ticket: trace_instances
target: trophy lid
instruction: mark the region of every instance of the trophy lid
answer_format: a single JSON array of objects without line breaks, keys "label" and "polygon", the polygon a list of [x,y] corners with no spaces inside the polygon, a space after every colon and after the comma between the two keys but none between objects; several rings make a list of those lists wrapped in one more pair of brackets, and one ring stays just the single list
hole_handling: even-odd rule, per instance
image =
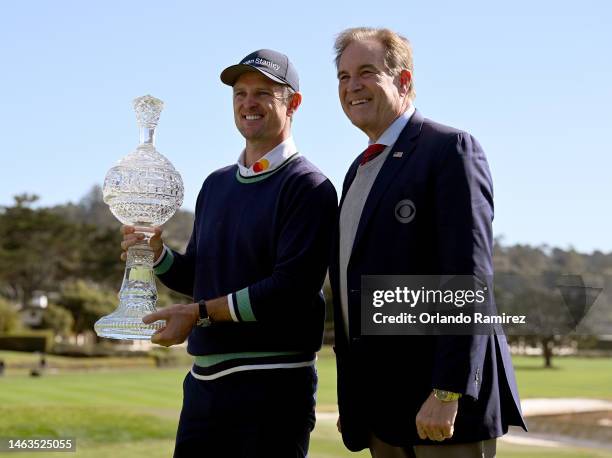
[{"label": "trophy lid", "polygon": [[145,95],[135,98],[133,101],[133,107],[136,112],[137,122],[139,127],[150,128],[154,128],[157,126],[161,112],[164,107],[164,102],[150,95]]}]

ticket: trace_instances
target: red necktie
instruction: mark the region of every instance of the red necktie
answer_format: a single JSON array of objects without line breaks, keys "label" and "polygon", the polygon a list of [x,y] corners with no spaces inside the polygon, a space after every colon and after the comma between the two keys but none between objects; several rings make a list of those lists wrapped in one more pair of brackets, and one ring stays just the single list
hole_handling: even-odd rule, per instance
[{"label": "red necktie", "polygon": [[371,144],[363,153],[360,161],[360,165],[363,165],[375,158],[381,153],[383,152],[387,145],[379,144]]}]

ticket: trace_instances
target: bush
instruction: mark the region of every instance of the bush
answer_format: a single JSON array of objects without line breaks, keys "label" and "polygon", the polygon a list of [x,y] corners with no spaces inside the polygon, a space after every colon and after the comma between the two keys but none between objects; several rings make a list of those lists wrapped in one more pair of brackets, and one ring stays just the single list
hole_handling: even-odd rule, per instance
[{"label": "bush", "polygon": [[193,362],[193,358],[189,355],[181,348],[170,348],[156,347],[149,352],[149,355],[154,358],[156,367],[179,367],[191,365]]},{"label": "bush", "polygon": [[25,331],[17,333],[16,332],[4,334],[0,334],[0,350],[35,352],[41,352],[46,353],[52,348],[53,342],[53,332],[47,331]]},{"label": "bush", "polygon": [[52,351],[53,355],[81,358],[94,357],[137,357],[148,356],[147,351],[134,351],[118,348],[113,344],[104,342],[100,343],[82,345],[66,343],[59,343],[54,346]]}]

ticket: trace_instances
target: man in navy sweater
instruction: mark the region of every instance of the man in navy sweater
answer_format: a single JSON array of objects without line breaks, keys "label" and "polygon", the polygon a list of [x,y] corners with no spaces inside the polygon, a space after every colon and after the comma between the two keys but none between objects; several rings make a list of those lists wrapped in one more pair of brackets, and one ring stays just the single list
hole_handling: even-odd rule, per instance
[{"label": "man in navy sweater", "polygon": [[[152,342],[167,346],[181,343],[188,337],[188,352],[195,357],[195,363],[184,380],[184,398],[176,441],[175,457],[201,456],[214,457],[303,457],[307,454],[310,432],[314,425],[314,399],[316,387],[315,354],[321,347],[324,319],[324,302],[321,290],[327,267],[337,209],[337,197],[332,184],[321,172],[299,153],[291,135],[292,118],[301,101],[297,72],[284,54],[265,49],[254,52],[221,73],[222,82],[233,87],[234,122],[247,143],[237,163],[213,172],[204,182],[196,203],[194,228],[185,253],[180,254],[163,245],[159,228],[150,243],[156,254],[155,273],[162,282],[172,289],[193,297],[193,303],[173,305],[144,317],[145,323],[166,320],[166,326],[152,337]],[[124,227],[123,250],[139,237],[132,227]]]},{"label": "man in navy sweater", "polygon": [[512,364],[504,335],[367,335],[361,327],[361,280],[364,275],[460,275],[489,279],[493,274],[492,251],[492,229],[493,207],[492,182],[485,154],[471,134],[427,120],[413,107],[414,90],[412,52],[407,40],[389,29],[356,28],[346,30],[339,35],[335,45],[340,103],[349,120],[368,136],[370,146],[351,165],[344,181],[335,252],[330,270],[334,301],[338,380],[339,424],[345,445],[354,452],[368,447],[375,458],[454,458],[491,458],[495,456],[496,438],[506,433],[509,425],[524,426]]}]

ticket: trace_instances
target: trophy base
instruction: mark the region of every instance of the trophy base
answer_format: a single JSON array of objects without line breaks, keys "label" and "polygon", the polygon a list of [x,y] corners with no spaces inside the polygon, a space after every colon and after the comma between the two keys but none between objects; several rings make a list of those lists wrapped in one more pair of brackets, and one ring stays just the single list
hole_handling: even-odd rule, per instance
[{"label": "trophy base", "polygon": [[165,325],[165,321],[157,321],[151,324],[144,324],[141,318],[156,311],[155,305],[157,298],[156,286],[152,268],[154,255],[152,250],[146,242],[142,241],[138,244],[128,248],[126,268],[119,296],[119,303],[116,310],[98,320],[94,326],[95,333],[101,337],[125,340],[149,340],[154,333]]},{"label": "trophy base", "polygon": [[120,317],[112,314],[101,318],[95,323],[94,327],[96,334],[100,337],[124,340],[149,340],[153,334],[164,326],[164,321],[158,321],[148,325],[143,323],[141,318],[129,317]]}]

